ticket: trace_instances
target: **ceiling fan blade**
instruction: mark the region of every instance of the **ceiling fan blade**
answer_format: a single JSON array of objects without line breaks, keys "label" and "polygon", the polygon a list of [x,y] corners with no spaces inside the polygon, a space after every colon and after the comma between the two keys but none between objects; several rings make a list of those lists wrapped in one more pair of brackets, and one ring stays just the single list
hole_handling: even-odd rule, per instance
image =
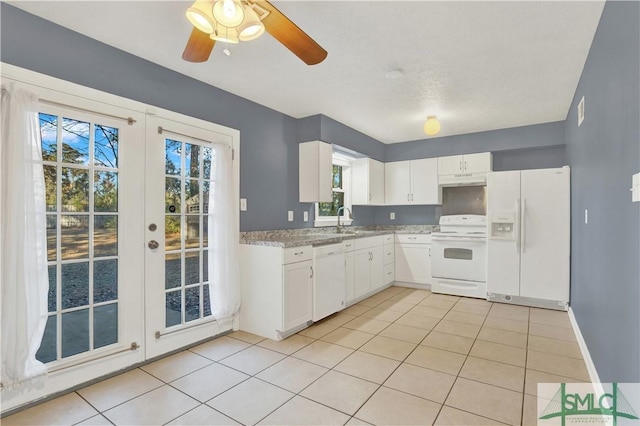
[{"label": "ceiling fan blade", "polygon": [[209,35],[201,31],[194,27],[188,40],[182,55],[183,60],[191,62],[205,62],[209,57],[215,44],[215,40],[211,39]]},{"label": "ceiling fan blade", "polygon": [[327,51],[324,49],[267,0],[256,0],[255,2],[261,7],[270,12],[262,21],[266,30],[275,38],[308,65],[314,65],[323,61],[327,55]]}]

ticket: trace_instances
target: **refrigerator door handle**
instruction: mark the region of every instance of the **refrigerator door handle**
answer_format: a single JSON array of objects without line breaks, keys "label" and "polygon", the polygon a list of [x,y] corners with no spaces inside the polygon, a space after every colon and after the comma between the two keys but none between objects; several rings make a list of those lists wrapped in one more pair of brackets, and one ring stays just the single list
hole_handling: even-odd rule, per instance
[{"label": "refrigerator door handle", "polygon": [[516,215],[515,222],[516,220],[515,227],[515,249],[516,253],[520,253],[520,229],[521,225],[520,221],[521,205],[521,201],[518,197],[518,199],[516,199]]},{"label": "refrigerator door handle", "polygon": [[522,203],[521,218],[520,222],[521,246],[521,252],[524,253],[525,251],[526,242],[525,237],[525,227],[526,203],[526,199],[522,199]]}]

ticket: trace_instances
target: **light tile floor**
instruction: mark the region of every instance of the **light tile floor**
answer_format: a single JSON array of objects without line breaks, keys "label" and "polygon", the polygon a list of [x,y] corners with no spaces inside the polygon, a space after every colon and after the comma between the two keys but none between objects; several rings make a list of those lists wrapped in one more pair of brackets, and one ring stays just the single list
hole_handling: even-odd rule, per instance
[{"label": "light tile floor", "polygon": [[336,424],[393,424],[444,425],[535,424],[536,384],[540,382],[577,382],[590,380],[567,313],[511,305],[495,304],[482,300],[435,294],[422,290],[392,287],[278,343],[244,332],[235,332],[2,419],[3,426],[49,424],[117,425]]}]

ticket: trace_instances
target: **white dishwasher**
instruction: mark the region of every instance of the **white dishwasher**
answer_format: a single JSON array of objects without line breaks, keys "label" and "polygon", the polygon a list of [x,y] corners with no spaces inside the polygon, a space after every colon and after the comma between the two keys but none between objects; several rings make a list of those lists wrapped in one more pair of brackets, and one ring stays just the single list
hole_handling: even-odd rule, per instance
[{"label": "white dishwasher", "polygon": [[313,247],[313,321],[317,321],[338,311],[344,308],[346,289],[345,258],[344,245],[341,243]]}]

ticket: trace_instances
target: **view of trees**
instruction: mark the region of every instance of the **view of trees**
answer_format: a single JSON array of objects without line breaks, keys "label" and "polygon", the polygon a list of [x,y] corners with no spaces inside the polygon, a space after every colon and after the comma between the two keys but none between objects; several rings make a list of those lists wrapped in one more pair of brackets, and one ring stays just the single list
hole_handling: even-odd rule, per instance
[{"label": "view of trees", "polygon": [[[319,203],[318,210],[320,216],[337,216],[337,210],[344,205],[344,192],[333,190],[333,198],[332,202],[323,202]],[[342,189],[342,166],[333,165],[332,178],[332,189]]]}]

